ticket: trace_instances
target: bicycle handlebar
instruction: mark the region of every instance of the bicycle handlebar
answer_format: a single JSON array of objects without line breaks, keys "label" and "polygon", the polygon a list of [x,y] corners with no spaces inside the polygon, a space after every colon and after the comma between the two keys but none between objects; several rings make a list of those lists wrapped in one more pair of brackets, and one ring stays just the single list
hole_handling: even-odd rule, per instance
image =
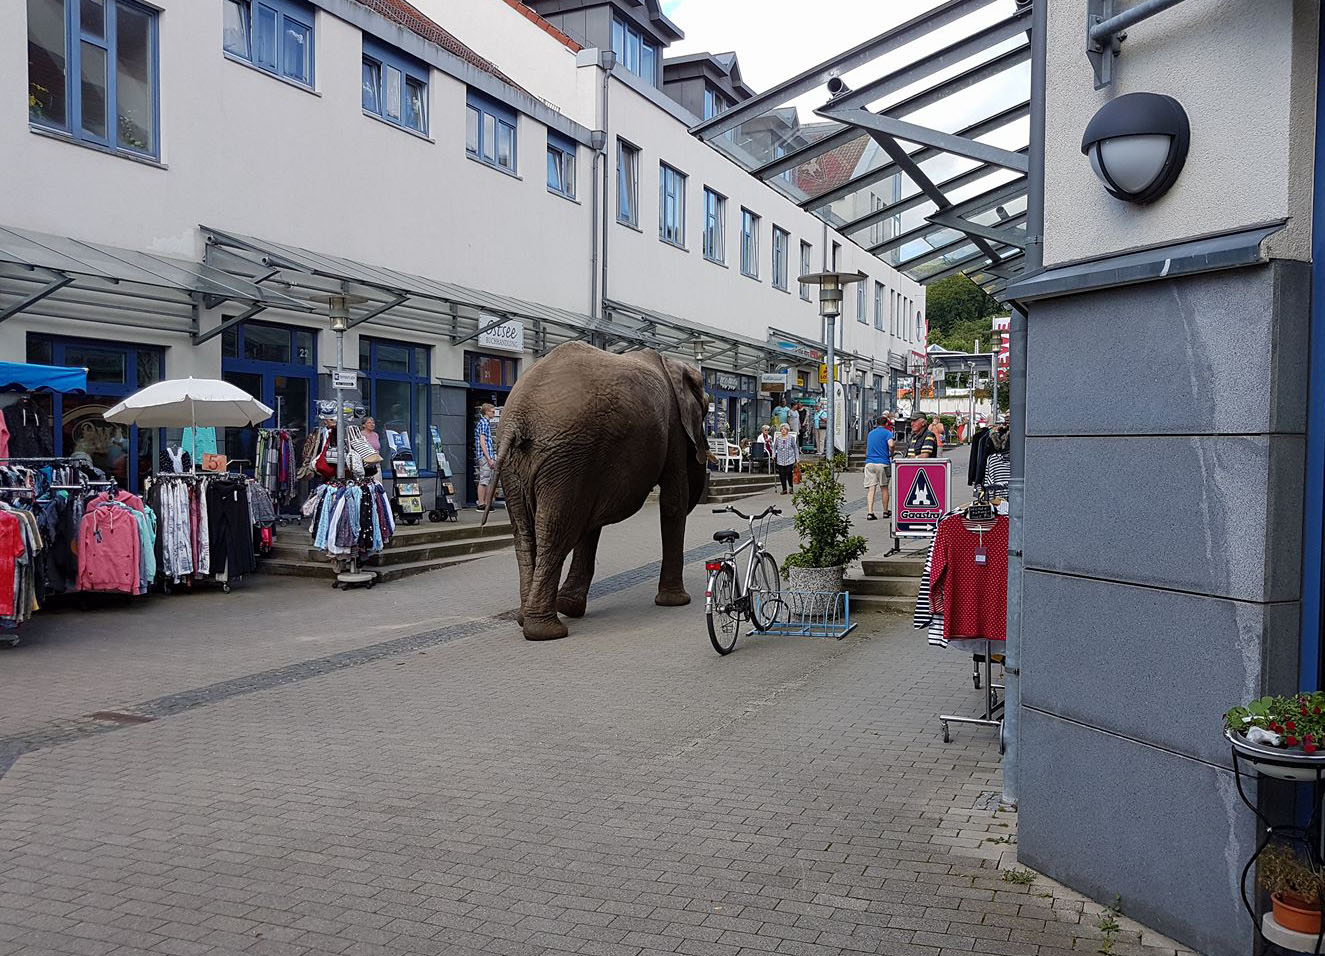
[{"label": "bicycle handlebar", "polygon": [[722,508],[713,509],[713,514],[718,514],[730,512],[747,521],[755,520],[759,520],[771,514],[776,515],[781,515],[783,511],[775,506],[770,506],[762,513],[752,517],[743,513],[731,505],[728,505]]}]

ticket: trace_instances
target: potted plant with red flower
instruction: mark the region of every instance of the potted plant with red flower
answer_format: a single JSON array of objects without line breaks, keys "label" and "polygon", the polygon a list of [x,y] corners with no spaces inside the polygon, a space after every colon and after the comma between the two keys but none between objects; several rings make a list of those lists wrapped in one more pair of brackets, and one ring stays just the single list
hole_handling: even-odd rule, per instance
[{"label": "potted plant with red flower", "polygon": [[1314,780],[1325,763],[1325,691],[1261,697],[1243,706],[1231,708],[1224,716],[1226,737],[1238,753],[1247,759],[1263,774],[1289,780]]}]

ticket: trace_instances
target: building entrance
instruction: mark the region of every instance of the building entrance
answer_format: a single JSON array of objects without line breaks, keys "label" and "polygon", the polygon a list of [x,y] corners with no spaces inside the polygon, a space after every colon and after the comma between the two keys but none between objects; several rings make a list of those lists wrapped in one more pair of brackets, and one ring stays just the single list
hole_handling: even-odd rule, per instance
[{"label": "building entrance", "polygon": [[[312,330],[288,326],[250,322],[227,330],[222,337],[222,378],[247,392],[279,413],[279,425],[294,434],[296,445],[307,436],[316,397],[316,337]],[[252,462],[256,447],[257,427],[224,429],[224,450],[228,458]],[[271,427],[277,423],[276,415],[262,426]]]},{"label": "building entrance", "polygon": [[479,353],[466,352],[464,356],[465,376],[468,387],[466,394],[466,466],[463,486],[466,490],[466,502],[471,505],[477,501],[477,483],[478,457],[475,445],[475,432],[483,404],[492,404],[496,411],[493,421],[494,440],[499,440],[498,431],[502,407],[518,376],[520,362],[516,358]]}]

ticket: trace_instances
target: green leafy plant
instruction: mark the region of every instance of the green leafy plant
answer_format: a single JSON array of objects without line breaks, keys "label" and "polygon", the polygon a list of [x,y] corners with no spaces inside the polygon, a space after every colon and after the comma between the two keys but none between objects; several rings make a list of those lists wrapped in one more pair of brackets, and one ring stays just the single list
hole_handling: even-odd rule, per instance
[{"label": "green leafy plant", "polygon": [[1313,693],[1263,697],[1253,700],[1244,706],[1231,708],[1224,716],[1225,729],[1244,735],[1254,727],[1279,735],[1281,748],[1300,748],[1304,753],[1313,754],[1325,746],[1325,690]]},{"label": "green leafy plant", "polygon": [[837,479],[836,471],[845,467],[845,456],[837,454],[831,462],[801,463],[802,481],[793,494],[793,502],[797,509],[794,526],[801,540],[801,549],[785,558],[783,569],[784,573],[793,568],[827,568],[845,565],[863,555],[869,548],[863,536],[851,534],[851,520],[845,512],[845,491]]},{"label": "green leafy plant", "polygon": [[1257,884],[1269,894],[1277,894],[1306,909],[1318,907],[1320,899],[1325,892],[1325,870],[1299,854],[1289,845],[1276,842],[1267,847],[1257,859]]},{"label": "green leafy plant", "polygon": [[1001,880],[1018,885],[1028,885],[1034,882],[1036,875],[1032,870],[1019,868],[1003,872]]},{"label": "green leafy plant", "polygon": [[1096,928],[1100,930],[1104,938],[1102,944],[1096,951],[1104,956],[1112,956],[1117,934],[1121,931],[1122,927],[1117,918],[1122,914],[1121,897],[1116,895],[1113,903],[1098,914],[1096,920]]}]

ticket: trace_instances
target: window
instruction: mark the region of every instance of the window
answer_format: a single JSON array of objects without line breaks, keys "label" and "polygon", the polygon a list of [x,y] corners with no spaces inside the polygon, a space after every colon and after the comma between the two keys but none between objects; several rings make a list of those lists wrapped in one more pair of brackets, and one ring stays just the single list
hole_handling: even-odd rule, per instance
[{"label": "window", "polygon": [[857,283],[857,300],[856,304],[857,318],[858,323],[868,324],[869,320],[867,312],[867,280],[863,280]]},{"label": "window", "polygon": [[706,83],[704,91],[704,119],[709,119],[729,109],[731,105],[731,101],[726,95],[711,84]]},{"label": "window", "polygon": [[359,381],[362,400],[375,420],[377,433],[383,445],[384,468],[389,475],[391,455],[388,449],[388,432],[405,434],[422,471],[430,468],[431,439],[428,431],[429,419],[429,347],[363,336],[359,340]]},{"label": "window", "polygon": [[401,126],[426,134],[428,128],[426,114],[428,67],[408,56],[365,36],[362,66],[362,107],[364,111]]},{"label": "window", "polygon": [[703,253],[706,258],[714,262],[725,263],[725,197],[706,187],[704,191],[704,224]]},{"label": "window", "polygon": [[474,159],[515,174],[517,166],[516,137],[517,121],[514,110],[473,90],[467,92],[466,150]]},{"label": "window", "polygon": [[662,162],[660,166],[660,193],[659,198],[660,238],[675,245],[684,246],[685,238],[685,193],[686,175]]},{"label": "window", "polygon": [[917,311],[915,320],[916,338],[916,342],[923,342],[924,340],[923,316]]},{"label": "window", "polygon": [[658,66],[660,59],[657,46],[653,43],[632,24],[628,23],[619,17],[614,17],[612,28],[612,48],[619,63],[629,72],[641,77],[654,86],[658,85]]},{"label": "window", "polygon": [[551,191],[570,199],[574,199],[576,194],[576,145],[574,141],[549,128],[547,132],[547,188]]},{"label": "window", "polygon": [[638,227],[638,193],[639,149],[618,139],[618,167],[617,188],[618,208],[617,217],[620,222]]},{"label": "window", "polygon": [[758,234],[760,217],[746,209],[742,209],[741,258],[741,273],[754,278],[758,279]]},{"label": "window", "polygon": [[[312,7],[298,0],[223,0],[223,45],[226,53],[247,61],[261,69],[311,88],[314,81],[314,12]],[[82,0],[84,8],[96,0]]]},{"label": "window", "polygon": [[876,281],[874,293],[874,328],[880,331],[884,330],[884,296],[885,288],[883,284]]},{"label": "window", "polygon": [[896,336],[898,331],[897,328],[897,292],[890,290],[889,297],[889,328],[890,334]]},{"label": "window", "polygon": [[835,271],[839,269],[839,259],[841,246],[839,242],[834,241],[831,246],[832,254],[831,253],[830,268]]},{"label": "window", "polygon": [[790,238],[790,233],[774,225],[773,230],[772,259],[772,281],[774,288],[784,291],[788,291],[788,265]]},{"label": "window", "polygon": [[121,152],[158,157],[158,101],[157,12],[129,0],[28,0],[28,89],[29,119],[33,125],[66,133],[76,140]]},{"label": "window", "polygon": [[[812,246],[807,242],[802,241],[800,245],[800,275],[809,275],[811,271]],[[811,286],[801,282],[799,288],[801,298],[807,301],[812,301]]]}]

